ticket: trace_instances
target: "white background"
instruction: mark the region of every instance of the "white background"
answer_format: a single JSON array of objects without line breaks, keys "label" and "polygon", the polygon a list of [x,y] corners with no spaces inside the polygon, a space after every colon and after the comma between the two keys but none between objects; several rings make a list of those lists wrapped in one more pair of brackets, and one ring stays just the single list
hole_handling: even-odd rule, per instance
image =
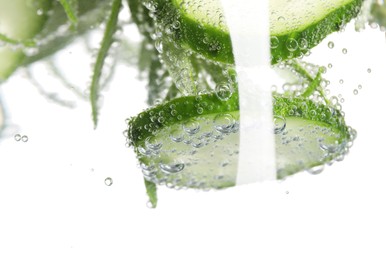
[{"label": "white background", "polygon": [[[330,90],[343,95],[347,123],[357,130],[358,136],[349,155],[344,161],[328,167],[319,175],[300,173],[282,182],[273,181],[242,186],[220,191],[203,192],[193,191],[176,191],[161,187],[159,191],[159,204],[157,209],[148,209],[142,177],[132,150],[126,147],[123,132],[126,128],[125,119],[136,114],[146,107],[145,82],[138,80],[137,70],[124,66],[119,67],[109,89],[105,91],[98,128],[93,130],[89,103],[78,101],[76,109],[69,109],[49,101],[38,92],[20,72],[1,87],[0,91],[6,110],[8,126],[0,142],[0,259],[8,260],[19,259],[110,259],[284,259],[288,260],[315,259],[357,259],[386,260],[386,223],[385,108],[386,86],[385,82],[386,50],[384,34],[377,30],[355,33],[348,27],[345,32],[335,34],[323,41],[308,59],[317,61],[321,65],[334,64],[326,76],[331,78]],[[68,60],[68,68],[87,78],[89,74],[89,61],[82,62],[82,54],[76,49],[63,53]],[[60,84],[48,83],[44,77],[38,77],[48,92],[67,93]],[[28,135],[28,142],[15,141],[14,134]],[[112,186],[106,186],[104,181],[107,176],[113,179]],[[357,96],[352,93],[359,83],[363,85]],[[327,42],[334,40],[335,48],[328,49]],[[348,54],[342,54],[342,48],[347,48]]]}]

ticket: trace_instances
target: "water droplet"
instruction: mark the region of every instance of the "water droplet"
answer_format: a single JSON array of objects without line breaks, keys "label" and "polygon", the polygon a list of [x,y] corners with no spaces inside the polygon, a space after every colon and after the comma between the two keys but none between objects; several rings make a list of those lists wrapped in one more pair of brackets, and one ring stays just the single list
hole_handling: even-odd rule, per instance
[{"label": "water droplet", "polygon": [[232,115],[230,114],[218,114],[214,119],[215,128],[218,132],[223,133],[231,133],[235,127],[236,121]]},{"label": "water droplet", "polygon": [[371,68],[368,68],[367,71],[369,73],[373,72],[372,71]]},{"label": "water droplet", "polygon": [[16,134],[14,137],[14,138],[16,141],[20,141],[21,139],[21,135],[20,134]]},{"label": "water droplet", "polygon": [[274,133],[276,134],[280,134],[285,130],[286,126],[286,119],[284,117],[278,116],[274,116]]},{"label": "water droplet", "polygon": [[281,16],[280,16],[276,19],[279,21],[285,21],[286,20],[285,17]]},{"label": "water droplet", "polygon": [[113,183],[113,181],[111,177],[107,177],[104,181],[105,185],[107,186],[111,186]]},{"label": "water droplet", "polygon": [[218,84],[215,89],[216,96],[222,101],[227,101],[232,95],[233,94],[232,89],[229,85],[225,83],[220,83],[222,84]]},{"label": "water droplet", "polygon": [[343,54],[347,54],[347,49],[345,48],[343,48],[342,51]]},{"label": "water droplet", "polygon": [[340,84],[343,84],[344,82],[343,78],[342,80],[341,78],[339,81]]},{"label": "water droplet", "polygon": [[331,69],[333,66],[330,62],[328,65],[328,69],[329,67]]},{"label": "water droplet", "polygon": [[27,142],[28,140],[28,136],[24,135],[21,137],[21,139],[23,142]]},{"label": "water droplet", "polygon": [[184,163],[178,162],[177,163],[173,163],[169,164],[159,163],[159,167],[161,170],[163,172],[167,174],[177,173],[182,171],[184,169],[185,165]]},{"label": "water droplet", "polygon": [[330,41],[328,42],[328,46],[330,49],[334,48],[334,42]]},{"label": "water droplet", "polygon": [[358,90],[356,89],[354,89],[353,92],[354,95],[357,95],[358,94]]},{"label": "water droplet", "polygon": [[362,85],[358,85],[358,89],[362,89]]},{"label": "water droplet", "polygon": [[149,200],[146,204],[147,207],[151,209],[154,209],[155,208],[155,204],[154,206],[153,203],[150,201]]},{"label": "water droplet", "polygon": [[199,132],[200,128],[200,126],[199,122],[193,119],[191,119],[183,124],[183,128],[187,134],[193,135]]}]

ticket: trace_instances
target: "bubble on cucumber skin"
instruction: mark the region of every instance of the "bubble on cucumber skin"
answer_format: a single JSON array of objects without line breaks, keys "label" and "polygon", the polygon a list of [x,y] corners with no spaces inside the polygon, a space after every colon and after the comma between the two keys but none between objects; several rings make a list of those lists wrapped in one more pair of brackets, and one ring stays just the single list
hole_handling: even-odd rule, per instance
[{"label": "bubble on cucumber skin", "polygon": [[232,87],[227,83],[219,83],[215,88],[215,93],[218,98],[222,101],[226,101],[229,100],[233,93]]}]

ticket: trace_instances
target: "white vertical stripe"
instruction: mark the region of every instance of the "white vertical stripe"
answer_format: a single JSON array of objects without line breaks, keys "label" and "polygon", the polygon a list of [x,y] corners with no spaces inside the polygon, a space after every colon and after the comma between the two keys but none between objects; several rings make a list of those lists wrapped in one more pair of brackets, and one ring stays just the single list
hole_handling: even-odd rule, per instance
[{"label": "white vertical stripe", "polygon": [[238,75],[238,86],[240,105],[240,141],[237,180],[236,185],[244,184],[266,180],[272,180],[276,178],[275,147],[273,125],[272,102],[270,78],[272,74],[270,67],[269,6],[269,0],[221,0],[225,16],[231,37],[236,68]]}]

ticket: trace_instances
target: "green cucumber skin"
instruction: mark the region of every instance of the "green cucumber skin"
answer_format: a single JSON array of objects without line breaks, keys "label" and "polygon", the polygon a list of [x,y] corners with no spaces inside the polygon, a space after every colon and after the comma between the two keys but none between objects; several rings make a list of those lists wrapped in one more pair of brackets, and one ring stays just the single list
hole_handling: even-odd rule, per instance
[{"label": "green cucumber skin", "polygon": [[[197,96],[187,96],[174,99],[146,110],[135,117],[129,120],[128,131],[129,141],[130,145],[136,147],[148,137],[153,135],[158,129],[175,124],[180,124],[190,118],[198,116],[204,116],[209,114],[233,112],[239,110],[239,100],[236,92],[226,102],[220,101],[215,94],[208,94]],[[349,139],[349,132],[341,112],[321,104],[317,104],[308,99],[300,98],[288,98],[280,96],[273,96],[273,115],[278,116],[287,117],[292,116],[305,119],[317,121],[329,127],[334,128],[345,134],[342,139]],[[204,109],[200,115],[197,111],[198,106]],[[173,115],[172,110],[179,111],[179,115]],[[180,119],[177,118],[180,114]]]},{"label": "green cucumber skin", "polygon": [[[352,2],[330,13],[322,20],[310,26],[303,30],[284,35],[271,35],[271,41],[278,41],[277,48],[271,48],[271,63],[274,64],[292,58],[300,57],[305,54],[312,48],[318,44],[330,33],[338,31],[353,18],[356,17],[364,0],[353,0]],[[212,60],[230,64],[234,64],[234,58],[232,53],[231,40],[229,34],[209,25],[201,26],[197,26],[197,22],[183,14],[178,14],[181,27],[179,31],[176,35],[177,40],[180,40],[188,44],[192,50],[199,53]],[[179,13],[175,6],[167,1],[156,0],[158,9],[157,16],[159,20],[168,19],[172,16],[169,9],[174,8],[175,13]],[[287,45],[288,40],[295,40],[298,42],[305,40],[307,43],[305,48],[298,48],[293,51],[288,50]],[[212,48],[214,43],[220,48]],[[209,39],[204,42],[203,38]]]}]

